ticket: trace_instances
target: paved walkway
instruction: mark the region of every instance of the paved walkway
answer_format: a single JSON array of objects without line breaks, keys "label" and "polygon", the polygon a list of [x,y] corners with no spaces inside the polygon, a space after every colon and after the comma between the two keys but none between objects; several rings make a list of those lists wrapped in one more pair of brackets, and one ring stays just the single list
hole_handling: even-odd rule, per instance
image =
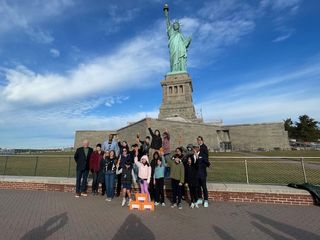
[{"label": "paved walkway", "polygon": [[212,240],[219,239],[229,240],[238,239],[277,239],[281,240],[296,239],[302,239],[307,240],[320,239],[320,207],[313,206],[309,207],[257,204],[238,204],[222,202],[211,202],[209,209],[189,209],[184,202],[184,210],[172,209],[168,207],[158,207],[155,212],[134,212],[120,206],[120,198],[110,202],[105,202],[101,196],[76,199],[72,193],[34,191],[0,190],[0,239],[109,239],[128,239],[132,240],[141,239],[163,239],[167,240],[208,239]]}]

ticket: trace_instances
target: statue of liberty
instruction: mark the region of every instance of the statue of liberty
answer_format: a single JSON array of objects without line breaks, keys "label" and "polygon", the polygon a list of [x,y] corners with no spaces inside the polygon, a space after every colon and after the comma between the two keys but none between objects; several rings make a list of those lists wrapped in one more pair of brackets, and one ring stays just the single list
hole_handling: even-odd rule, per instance
[{"label": "statue of liberty", "polygon": [[164,12],[166,19],[166,23],[168,38],[168,44],[170,56],[170,65],[171,73],[186,72],[187,72],[187,50],[191,42],[191,37],[185,38],[181,32],[180,31],[180,24],[177,20],[176,22],[175,20],[173,24],[170,23],[169,14],[168,16],[169,8],[167,4],[165,4],[164,7]]}]

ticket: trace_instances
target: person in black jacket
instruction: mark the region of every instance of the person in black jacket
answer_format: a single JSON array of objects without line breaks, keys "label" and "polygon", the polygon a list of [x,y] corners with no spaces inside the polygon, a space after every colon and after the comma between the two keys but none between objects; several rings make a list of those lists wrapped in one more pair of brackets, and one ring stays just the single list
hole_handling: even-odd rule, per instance
[{"label": "person in black jacket", "polygon": [[118,161],[116,157],[114,149],[109,152],[109,157],[106,156],[108,155],[104,155],[104,156],[100,163],[100,170],[101,168],[103,172],[105,177],[106,193],[106,201],[110,201],[113,199],[114,195],[114,189],[115,177],[117,161]]},{"label": "person in black jacket", "polygon": [[151,123],[149,118],[147,121],[147,126],[149,131],[152,138],[151,142],[150,149],[152,149],[151,153],[150,153],[152,157],[155,151],[159,151],[162,146],[162,140],[160,131],[157,129],[153,132],[151,128]]},{"label": "person in black jacket", "polygon": [[74,159],[76,163],[76,197],[80,197],[80,195],[85,196],[87,196],[87,180],[89,172],[89,161],[93,150],[90,146],[89,148],[89,143],[88,139],[83,141],[83,146],[77,149],[74,155]]},{"label": "person in black jacket", "polygon": [[125,206],[127,199],[126,201],[126,196],[128,196],[128,207],[130,204],[131,200],[131,196],[132,182],[134,178],[133,168],[133,164],[131,163],[130,159],[126,159],[122,168],[120,165],[122,163],[118,162],[117,167],[118,168],[117,172],[121,177],[122,189],[123,195],[122,206]]},{"label": "person in black jacket", "polygon": [[198,208],[198,203],[197,205],[198,197],[197,191],[198,183],[198,161],[196,161],[196,159],[193,155],[189,155],[187,158],[185,166],[185,186],[189,188],[191,204],[190,202],[190,208],[194,208],[194,207]]},{"label": "person in black jacket", "polygon": [[[198,198],[199,196],[198,204],[204,204],[204,207],[208,207],[208,193],[206,181],[207,179],[207,172],[206,168],[210,166],[208,149],[206,145],[204,143],[203,138],[202,136],[198,136],[197,141],[199,145],[200,146],[195,148],[195,155],[197,156],[198,166],[198,185],[199,183],[198,190]],[[202,200],[202,192],[203,190],[204,199],[204,203]]]}]

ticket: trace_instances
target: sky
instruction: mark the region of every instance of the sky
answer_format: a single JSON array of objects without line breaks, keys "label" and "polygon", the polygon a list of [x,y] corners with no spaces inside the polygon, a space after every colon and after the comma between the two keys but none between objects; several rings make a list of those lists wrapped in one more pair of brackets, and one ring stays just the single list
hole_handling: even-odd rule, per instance
[{"label": "sky", "polygon": [[320,0],[219,0],[203,1],[115,0],[49,0],[0,0],[0,148],[51,148],[73,146],[75,130],[107,130],[116,129],[146,117],[157,117],[162,98],[160,82],[169,70],[169,55],[163,8],[165,2],[169,3],[169,15],[172,20],[179,20],[184,36],[193,36],[188,53],[188,71],[193,81],[193,100],[198,114],[203,116],[205,123],[223,120],[224,124],[279,122],[290,117],[294,120],[304,113],[320,121],[320,86],[320,27]]}]

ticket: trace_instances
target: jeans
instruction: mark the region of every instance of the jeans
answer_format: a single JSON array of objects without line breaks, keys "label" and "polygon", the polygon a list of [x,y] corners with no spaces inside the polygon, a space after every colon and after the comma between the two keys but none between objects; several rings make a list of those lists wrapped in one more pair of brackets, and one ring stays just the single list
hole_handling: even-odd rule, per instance
[{"label": "jeans", "polygon": [[172,204],[177,203],[177,197],[178,199],[178,204],[182,203],[181,202],[182,195],[181,194],[181,190],[182,186],[179,185],[180,181],[175,179],[171,179],[172,187]]},{"label": "jeans", "polygon": [[164,203],[164,178],[157,178],[159,179],[155,179],[155,202]]},{"label": "jeans", "polygon": [[[204,200],[207,201],[208,199],[208,193],[206,181],[206,178],[199,177],[198,180],[198,197],[201,198],[202,198],[202,192],[203,190]],[[201,189],[202,187],[202,191]]]},{"label": "jeans", "polygon": [[100,173],[96,172],[93,172],[92,175],[93,180],[92,181],[92,191],[93,193],[97,193],[98,192],[99,182],[99,178],[98,180],[99,175],[98,174]]},{"label": "jeans", "polygon": [[87,180],[89,172],[89,170],[85,169],[83,170],[77,170],[76,173],[76,193],[86,192],[87,188]]},{"label": "jeans", "polygon": [[115,173],[112,171],[107,171],[105,174],[105,180],[106,190],[106,194],[107,198],[113,198],[114,194],[114,189],[115,177]]}]

